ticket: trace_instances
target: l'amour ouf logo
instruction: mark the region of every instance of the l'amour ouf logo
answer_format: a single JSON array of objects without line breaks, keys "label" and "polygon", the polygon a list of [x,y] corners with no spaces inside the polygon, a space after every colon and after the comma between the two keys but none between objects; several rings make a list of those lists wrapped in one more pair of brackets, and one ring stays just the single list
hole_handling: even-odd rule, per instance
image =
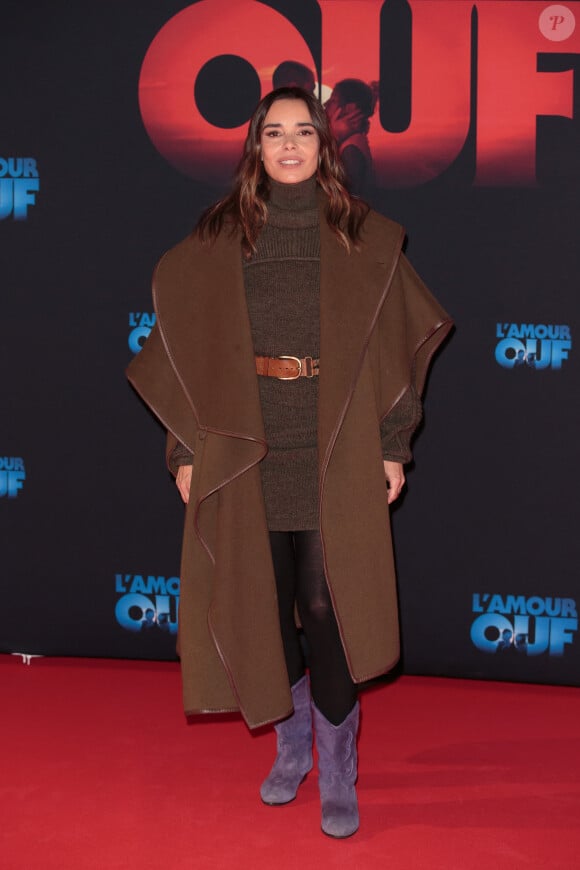
[{"label": "l'amour ouf logo", "polygon": [[571,331],[569,325],[501,323],[496,323],[496,337],[498,341],[495,350],[495,360],[501,367],[508,369],[519,368],[539,370],[546,369],[558,370],[562,368],[563,361],[568,359],[569,352],[572,348]]},{"label": "l'amour ouf logo", "polygon": [[118,596],[115,612],[117,623],[125,630],[144,633],[151,632],[177,633],[177,616],[180,588],[180,578],[149,575],[115,574],[115,591]]},{"label": "l'amour ouf logo", "polygon": [[471,627],[471,641],[481,652],[496,654],[514,652],[526,656],[548,655],[552,657],[563,656],[566,646],[574,642],[574,633],[578,627],[578,616],[576,600],[570,598],[474,593],[472,597],[472,612],[476,615]]},{"label": "l'amour ouf logo", "polygon": [[25,468],[23,459],[19,457],[0,456],[0,497],[15,498],[23,487],[26,476]]},{"label": "l'amour ouf logo", "polygon": [[35,159],[28,157],[12,157],[4,158],[0,157],[0,220],[5,219],[11,216],[16,220],[25,220],[28,215],[28,207],[36,203],[35,195],[39,190],[39,175]]},{"label": "l'amour ouf logo", "polygon": [[130,329],[128,341],[129,347],[132,353],[137,354],[142,348],[143,344],[149,335],[156,321],[156,317],[155,313],[145,312],[131,312],[129,315],[129,325]]}]

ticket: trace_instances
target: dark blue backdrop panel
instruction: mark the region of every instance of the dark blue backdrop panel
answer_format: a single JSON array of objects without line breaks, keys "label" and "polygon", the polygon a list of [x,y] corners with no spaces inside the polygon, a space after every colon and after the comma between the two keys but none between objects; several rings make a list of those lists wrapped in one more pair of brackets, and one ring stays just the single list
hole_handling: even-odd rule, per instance
[{"label": "dark blue backdrop panel", "polygon": [[[0,58],[4,120],[0,158],[0,252],[3,281],[3,408],[0,436],[0,501],[3,559],[0,651],[44,654],[165,658],[174,657],[182,506],[164,462],[164,432],[125,382],[124,369],[152,325],[150,274],[161,253],[189,232],[202,209],[227,189],[227,174],[209,183],[180,171],[154,146],[139,112],[139,81],[144,58],[163,26],[189,6],[204,6],[211,19],[217,0],[40,4],[22,1],[3,10],[4,45]],[[457,330],[435,362],[426,391],[425,412],[405,495],[393,512],[406,672],[580,684],[577,618],[580,537],[573,526],[578,485],[578,363],[574,344],[578,323],[580,140],[577,36],[538,44],[530,78],[542,72],[572,97],[566,115],[556,97],[537,120],[533,183],[503,175],[492,184],[476,182],[484,132],[482,107],[489,5],[480,0],[467,15],[469,120],[465,141],[454,160],[420,184],[375,186],[374,205],[407,227],[410,260],[457,322]],[[328,2],[279,0],[253,6],[275,11],[299,35],[326,89],[333,88],[325,66],[341,37],[331,27],[347,10],[378,22],[368,53],[376,52],[384,110],[402,135],[413,122],[413,102],[421,103],[410,79],[411,39],[426,16],[426,2],[335,2],[336,19]],[[215,106],[242,105],[246,96],[219,64],[206,68],[198,90],[192,71],[191,100],[215,95]],[[521,40],[549,4],[504,2],[504,14],[522,15]],[[432,47],[423,32],[415,78],[438,69],[435,29]],[[364,75],[360,48],[342,54],[345,76]],[[431,0],[429,13],[446,13],[448,3]],[[580,28],[580,2],[565,4]],[[374,116],[371,128],[378,137],[386,117]],[[497,116],[497,137],[513,135]],[[255,72],[263,90],[272,69]]]}]

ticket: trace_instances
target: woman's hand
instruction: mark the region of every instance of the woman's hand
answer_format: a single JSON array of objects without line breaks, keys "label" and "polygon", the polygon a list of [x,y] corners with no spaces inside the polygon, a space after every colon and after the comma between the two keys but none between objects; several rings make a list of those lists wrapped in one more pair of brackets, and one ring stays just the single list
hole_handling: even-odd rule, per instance
[{"label": "woman's hand", "polygon": [[187,504],[189,502],[190,490],[193,466],[191,465],[183,465],[179,467],[176,477],[176,483],[183,502]]},{"label": "woman's hand", "polygon": [[393,503],[399,497],[405,482],[405,477],[402,464],[397,462],[383,460],[385,476],[388,486],[388,504]]},{"label": "woman's hand", "polygon": [[354,103],[350,103],[344,106],[331,106],[327,105],[326,109],[327,115],[333,136],[339,144],[359,130],[364,119],[363,114]]}]

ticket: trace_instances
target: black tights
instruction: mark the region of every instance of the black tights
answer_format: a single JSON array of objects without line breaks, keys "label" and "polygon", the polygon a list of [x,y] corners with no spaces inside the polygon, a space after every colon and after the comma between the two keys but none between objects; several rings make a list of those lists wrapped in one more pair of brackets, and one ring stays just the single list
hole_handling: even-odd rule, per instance
[{"label": "black tights", "polygon": [[310,680],[312,696],[317,707],[330,722],[337,726],[344,720],[356,702],[358,692],[349,672],[324,572],[322,546],[319,531],[279,532],[269,532],[276,581],[282,639],[290,682],[292,686],[304,675],[305,667],[303,653],[295,621],[296,605],[309,649]]}]

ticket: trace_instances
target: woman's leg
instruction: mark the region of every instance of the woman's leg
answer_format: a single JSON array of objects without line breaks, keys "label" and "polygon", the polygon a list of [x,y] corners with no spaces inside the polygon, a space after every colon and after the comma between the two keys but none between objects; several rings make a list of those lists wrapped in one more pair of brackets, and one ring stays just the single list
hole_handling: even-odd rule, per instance
[{"label": "woman's leg", "polygon": [[277,736],[277,754],[273,767],[260,789],[261,798],[266,804],[277,805],[288,803],[294,799],[300,784],[312,767],[312,746],[313,742],[311,700],[308,679],[304,672],[304,662],[295,621],[295,558],[292,532],[270,532],[271,548],[277,588],[281,632],[292,696],[294,711],[292,715],[275,725]]},{"label": "woman's leg", "polygon": [[296,532],[295,539],[297,574],[297,602],[302,623],[310,648],[310,672],[313,700],[313,718],[318,752],[319,786],[322,813],[321,826],[324,833],[335,838],[350,837],[359,827],[359,814],[355,785],[357,777],[357,738],[359,722],[359,707],[356,687],[349,673],[324,572],[322,545],[319,532]]},{"label": "woman's leg", "polygon": [[296,586],[296,571],[293,532],[273,531],[269,533],[276,584],[281,633],[289,679],[291,686],[295,685],[305,673],[304,659],[295,620]]},{"label": "woman's leg", "polygon": [[357,690],[349,672],[324,572],[322,542],[318,531],[300,531],[294,533],[294,543],[296,562],[296,598],[300,617],[310,651],[310,678],[312,695],[317,708],[334,725],[338,725],[344,721],[355,705],[357,698]]}]

